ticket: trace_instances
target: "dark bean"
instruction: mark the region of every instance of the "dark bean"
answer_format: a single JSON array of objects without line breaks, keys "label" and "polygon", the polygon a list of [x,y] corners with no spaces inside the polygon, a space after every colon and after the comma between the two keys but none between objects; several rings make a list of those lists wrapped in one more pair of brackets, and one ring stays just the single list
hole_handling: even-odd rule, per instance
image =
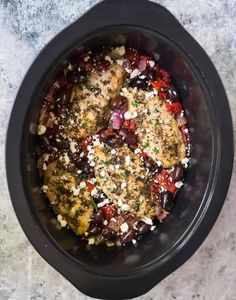
[{"label": "dark bean", "polygon": [[156,80],[157,76],[156,72],[154,71],[156,70],[151,69],[147,69],[143,72],[143,76],[144,74],[148,79],[152,80]]},{"label": "dark bean", "polygon": [[148,160],[144,161],[144,164],[147,169],[151,172],[155,172],[155,171],[159,172],[160,170],[160,169],[156,163],[152,160]]},{"label": "dark bean", "polygon": [[120,130],[119,134],[121,135],[119,136],[122,136],[124,140],[127,144],[132,144],[132,145],[137,143],[137,136],[133,133],[132,133],[125,129],[121,129],[123,130]]},{"label": "dark bean", "polygon": [[169,211],[170,210],[171,210],[174,204],[173,199],[173,195],[169,192],[164,192],[160,194],[160,199],[162,208]]},{"label": "dark bean", "polygon": [[74,84],[78,84],[79,83],[84,82],[87,76],[86,72],[84,70],[78,71],[74,70],[76,71],[70,71],[67,75],[67,79],[70,83]]},{"label": "dark bean", "polygon": [[57,106],[58,104],[61,108],[62,107],[67,105],[70,98],[70,91],[68,91],[63,89],[59,91],[56,96],[56,100]]},{"label": "dark bean", "polygon": [[179,101],[178,95],[176,89],[173,87],[168,87],[170,88],[165,88],[163,89],[167,96],[169,100],[173,103]]},{"label": "dark bean", "polygon": [[138,77],[136,77],[130,80],[130,85],[131,87],[135,87],[139,89],[143,90],[147,89],[148,84],[148,80],[146,78],[142,79]]},{"label": "dark bean", "polygon": [[102,233],[101,233],[104,238],[106,239],[110,239],[114,236],[114,232],[109,228],[107,227],[102,229]]},{"label": "dark bean", "polygon": [[89,230],[89,234],[92,235],[96,235],[100,234],[101,230],[101,228],[97,226],[92,226]]},{"label": "dark bean", "polygon": [[183,164],[177,164],[176,166],[175,164],[174,170],[170,173],[170,177],[171,177],[173,182],[176,182],[182,179],[184,175],[184,169],[182,165]]},{"label": "dark bean", "polygon": [[118,136],[114,136],[110,138],[106,141],[108,145],[115,148],[120,147],[124,144],[124,139],[123,141],[122,137],[117,135]]},{"label": "dark bean", "polygon": [[50,141],[51,145],[59,150],[65,150],[69,149],[69,141],[65,139],[59,138],[57,141],[57,138],[54,138],[50,139]]},{"label": "dark bean", "polygon": [[128,225],[130,229],[131,227],[131,230],[134,226],[135,220],[133,216],[128,214],[129,215],[124,216],[125,221]]},{"label": "dark bean", "polygon": [[121,242],[122,244],[126,244],[131,242],[135,235],[134,236],[134,231],[130,229],[127,233],[124,233],[121,237]]},{"label": "dark bean", "polygon": [[98,210],[94,213],[93,220],[96,225],[104,224],[103,223],[104,219],[104,215],[102,211],[103,210]]},{"label": "dark bean", "polygon": [[110,104],[111,109],[114,110],[122,108],[126,108],[127,106],[127,98],[123,96],[119,95],[117,96],[111,100],[109,106]]},{"label": "dark bean", "polygon": [[50,143],[48,138],[44,136],[42,136],[41,139],[42,144],[43,148],[47,153],[51,153],[53,150],[53,148],[51,144]]},{"label": "dark bean", "polygon": [[140,221],[142,222],[139,222],[137,226],[138,230],[138,234],[145,234],[150,231],[150,225],[146,224],[147,223]]}]

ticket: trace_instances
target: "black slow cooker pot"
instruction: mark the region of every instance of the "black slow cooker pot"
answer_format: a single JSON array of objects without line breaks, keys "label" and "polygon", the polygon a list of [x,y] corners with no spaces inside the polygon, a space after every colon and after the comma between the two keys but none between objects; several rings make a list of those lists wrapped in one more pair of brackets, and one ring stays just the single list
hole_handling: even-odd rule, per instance
[{"label": "black slow cooker pot", "polygon": [[[100,3],[55,37],[41,52],[30,68],[18,92],[11,116],[7,136],[6,156],[7,176],[12,201],[16,214],[25,233],[32,244],[45,260],[82,292],[92,297],[112,299],[131,298],[145,293],[187,260],[201,244],[214,224],[224,202],[231,176],[233,161],[233,139],[231,115],[226,95],[220,79],[212,63],[204,51],[167,10],[159,5],[143,0],[108,0]],[[177,196],[176,203],[171,215],[153,233],[146,235],[138,245],[119,248],[93,247],[89,250],[69,229],[58,230],[55,218],[48,208],[48,203],[42,198],[36,166],[35,148],[36,140],[33,129],[37,122],[39,105],[42,98],[58,70],[64,67],[70,57],[88,47],[96,47],[107,45],[129,45],[160,59],[160,64],[170,72],[186,109],[192,144],[191,164],[186,177],[186,183]]]}]

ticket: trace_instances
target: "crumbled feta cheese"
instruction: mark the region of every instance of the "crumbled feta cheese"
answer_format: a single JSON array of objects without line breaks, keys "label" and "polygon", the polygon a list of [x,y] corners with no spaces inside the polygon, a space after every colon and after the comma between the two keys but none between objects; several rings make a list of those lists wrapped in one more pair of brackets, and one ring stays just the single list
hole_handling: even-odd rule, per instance
[{"label": "crumbled feta cheese", "polygon": [[46,193],[48,189],[48,186],[47,185],[43,185],[41,188],[44,193]]},{"label": "crumbled feta cheese", "polygon": [[104,220],[103,224],[106,226],[108,223],[108,221],[106,220]]},{"label": "crumbled feta cheese", "polygon": [[75,146],[78,144],[75,142],[71,142],[70,145],[70,149],[72,153],[75,153],[77,150]]},{"label": "crumbled feta cheese", "polygon": [[142,73],[137,69],[134,69],[130,75],[130,79],[132,79],[136,77],[140,74]]},{"label": "crumbled feta cheese", "polygon": [[63,175],[60,177],[61,179],[66,181],[67,179],[68,178],[64,175]]},{"label": "crumbled feta cheese", "polygon": [[49,157],[50,156],[46,153],[43,154],[43,159],[44,161],[48,161]]},{"label": "crumbled feta cheese", "polygon": [[149,65],[152,69],[155,65],[155,62],[152,60],[149,61]]},{"label": "crumbled feta cheese", "polygon": [[125,68],[125,71],[130,74],[132,71],[131,69],[127,68]]},{"label": "crumbled feta cheese", "polygon": [[86,184],[83,180],[79,185],[80,189],[82,189],[86,187]]},{"label": "crumbled feta cheese", "polygon": [[134,239],[132,239],[133,246],[134,245],[138,242]]},{"label": "crumbled feta cheese", "polygon": [[42,169],[45,170],[43,171],[47,170],[47,166],[44,162],[43,165]]},{"label": "crumbled feta cheese", "polygon": [[131,160],[130,156],[128,154],[125,158],[125,162],[126,164],[130,164]]},{"label": "crumbled feta cheese", "polygon": [[136,148],[134,151],[135,154],[140,154],[142,152],[140,148]]},{"label": "crumbled feta cheese", "polygon": [[67,222],[63,219],[61,215],[59,215],[61,214],[57,215],[57,219],[61,226],[62,227],[66,227],[67,226]]},{"label": "crumbled feta cheese", "polygon": [[146,110],[145,108],[142,112],[146,114],[148,111],[147,107]]},{"label": "crumbled feta cheese", "polygon": [[135,111],[132,113],[128,111],[126,111],[124,115],[125,120],[130,120],[136,118],[138,115],[136,111]]},{"label": "crumbled feta cheese", "polygon": [[117,59],[116,62],[118,65],[123,65],[124,61],[123,59]]},{"label": "crumbled feta cheese", "polygon": [[116,154],[118,152],[114,149],[112,149],[111,152],[111,154]]},{"label": "crumbled feta cheese", "polygon": [[185,184],[181,181],[179,181],[175,183],[175,186],[178,188],[180,188]]},{"label": "crumbled feta cheese", "polygon": [[95,238],[91,237],[89,238],[88,239],[88,245],[94,245],[95,243]]},{"label": "crumbled feta cheese", "polygon": [[122,87],[122,92],[125,93],[129,92],[128,91],[128,90],[125,86],[123,89]]},{"label": "crumbled feta cheese", "polygon": [[120,199],[118,199],[117,203],[120,208],[123,204],[122,200]]},{"label": "crumbled feta cheese", "polygon": [[121,185],[121,189],[123,189],[127,186],[126,182],[122,182]]},{"label": "crumbled feta cheese", "polygon": [[162,166],[162,162],[160,161],[158,161],[156,162],[158,167]]},{"label": "crumbled feta cheese", "polygon": [[126,223],[122,223],[124,224],[121,224],[120,228],[121,232],[125,233],[128,232],[129,228],[128,224]]},{"label": "crumbled feta cheese", "polygon": [[185,158],[181,161],[182,165],[186,168],[188,167],[189,159],[190,158],[185,157],[187,158]]},{"label": "crumbled feta cheese", "polygon": [[120,167],[120,165],[118,163],[116,166],[115,164],[115,169],[119,169]]},{"label": "crumbled feta cheese", "polygon": [[90,164],[91,167],[94,167],[95,165],[95,161],[91,161]]},{"label": "crumbled feta cheese", "polygon": [[80,155],[81,159],[84,155],[84,152],[81,152]]},{"label": "crumbled feta cheese", "polygon": [[153,224],[153,222],[151,218],[149,218],[145,217],[142,221],[146,223],[147,224],[152,226]]},{"label": "crumbled feta cheese", "polygon": [[139,76],[140,79],[145,79],[147,77],[144,75]]},{"label": "crumbled feta cheese", "polygon": [[46,131],[47,127],[46,129],[46,126],[42,125],[38,125],[37,132],[38,135],[43,135]]},{"label": "crumbled feta cheese", "polygon": [[84,59],[85,63],[86,61],[87,63],[90,58],[90,56],[86,56]]},{"label": "crumbled feta cheese", "polygon": [[124,211],[129,211],[130,210],[130,206],[128,204],[124,204],[121,206],[121,210]]},{"label": "crumbled feta cheese", "polygon": [[74,185],[71,189],[71,191],[72,191],[74,196],[78,196],[80,192],[80,188],[76,188]]},{"label": "crumbled feta cheese", "polygon": [[94,196],[96,196],[98,192],[98,190],[95,186],[91,191],[91,195]]},{"label": "crumbled feta cheese", "polygon": [[118,221],[113,217],[109,220],[116,223]]},{"label": "crumbled feta cheese", "polygon": [[109,55],[106,55],[105,58],[105,60],[111,63],[112,65],[113,61]]},{"label": "crumbled feta cheese", "polygon": [[151,226],[150,230],[152,231],[157,227],[154,225],[152,226]]},{"label": "crumbled feta cheese", "polygon": [[105,200],[97,204],[98,209],[99,208],[105,206],[107,204],[109,204],[109,200],[107,199],[105,199]]},{"label": "crumbled feta cheese", "polygon": [[102,177],[105,177],[106,173],[105,174],[105,170],[102,170],[100,173],[101,178]]},{"label": "crumbled feta cheese", "polygon": [[126,51],[124,46],[119,46],[121,47],[117,47],[111,51],[111,55],[114,56],[118,56],[120,57],[125,55]]},{"label": "crumbled feta cheese", "polygon": [[80,174],[82,173],[82,170],[77,170],[77,173]]}]

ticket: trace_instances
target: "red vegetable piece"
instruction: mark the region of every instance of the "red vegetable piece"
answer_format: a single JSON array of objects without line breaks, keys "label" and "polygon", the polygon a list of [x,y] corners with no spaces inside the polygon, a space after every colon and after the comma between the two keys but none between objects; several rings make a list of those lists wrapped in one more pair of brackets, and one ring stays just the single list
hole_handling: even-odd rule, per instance
[{"label": "red vegetable piece", "polygon": [[136,121],[134,120],[125,120],[123,124],[123,127],[130,131],[130,132],[134,132],[136,129]]},{"label": "red vegetable piece", "polygon": [[170,176],[166,170],[164,169],[163,168],[160,174],[159,172],[156,176],[156,179],[159,185],[159,186],[164,188],[168,191],[172,193],[174,193],[176,191],[176,187],[174,183],[170,181]]},{"label": "red vegetable piece", "polygon": [[93,138],[92,137],[88,137],[84,139],[79,142],[79,146],[84,150],[87,150],[88,144],[89,146],[92,142]]},{"label": "red vegetable piece", "polygon": [[87,181],[86,184],[87,187],[90,192],[94,189],[94,185],[91,183]]},{"label": "red vegetable piece", "polygon": [[108,221],[113,217],[116,215],[116,209],[114,205],[106,205],[108,206],[104,206],[101,208],[104,214],[106,220]]},{"label": "red vegetable piece", "polygon": [[126,49],[126,52],[124,56],[124,58],[131,62],[131,64],[137,66],[139,62],[139,55],[136,50],[132,49],[128,49],[127,51]]},{"label": "red vegetable piece", "polygon": [[105,141],[109,138],[113,136],[115,136],[116,133],[114,131],[112,127],[109,127],[109,128],[100,132],[100,136],[99,136],[101,141]]},{"label": "red vegetable piece", "polygon": [[183,107],[181,103],[180,102],[170,103],[167,100],[166,105],[167,109],[171,114],[175,115],[179,115],[183,109]]},{"label": "red vegetable piece", "polygon": [[185,145],[188,145],[190,142],[190,136],[189,131],[185,125],[181,127],[181,131],[183,139]]},{"label": "red vegetable piece", "polygon": [[146,161],[148,159],[148,155],[144,152],[142,152],[139,154],[137,155],[139,156],[141,160]]},{"label": "red vegetable piece", "polygon": [[180,128],[186,125],[187,123],[187,121],[185,117],[183,115],[182,117],[180,113],[176,118],[177,123],[179,128]]}]

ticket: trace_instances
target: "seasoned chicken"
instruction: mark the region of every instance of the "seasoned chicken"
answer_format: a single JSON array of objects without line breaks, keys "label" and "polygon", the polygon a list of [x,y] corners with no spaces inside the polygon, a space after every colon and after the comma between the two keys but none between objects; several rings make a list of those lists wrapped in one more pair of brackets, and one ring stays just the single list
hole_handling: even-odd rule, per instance
[{"label": "seasoned chicken", "polygon": [[129,210],[132,214],[140,219],[147,217],[151,218],[154,217],[158,204],[155,198],[150,191],[150,187],[147,182],[147,175],[146,171],[142,166],[141,160],[127,147],[116,148],[116,152],[107,147],[96,146],[94,150],[95,164],[95,171],[96,179],[103,191],[112,201],[114,203],[124,210]]},{"label": "seasoned chicken", "polygon": [[79,188],[80,183],[71,170],[65,168],[64,164],[58,160],[48,164],[47,169],[44,173],[44,184],[47,188],[46,190],[46,194],[56,212],[61,215],[63,219],[64,219],[77,235],[82,235],[88,230],[89,226],[93,213],[93,206],[91,196],[85,184],[80,185],[84,188]]},{"label": "seasoned chicken", "polygon": [[100,72],[92,73],[85,84],[74,86],[73,91],[74,97],[72,107],[70,110],[70,115],[66,122],[66,135],[72,138],[85,138],[88,136],[96,133],[107,126],[111,113],[108,107],[110,99],[111,99],[119,94],[124,78],[124,67],[114,63],[109,69],[104,72]]},{"label": "seasoned chicken", "polygon": [[129,107],[129,113],[131,116],[137,113],[137,128],[136,132],[139,140],[140,145],[147,154],[150,157],[155,161],[161,161],[164,168],[170,167],[179,162],[186,157],[186,150],[181,133],[179,129],[176,121],[172,115],[168,111],[163,101],[156,96],[151,95],[145,91],[139,91],[136,89],[130,89],[123,92],[128,99]]}]

